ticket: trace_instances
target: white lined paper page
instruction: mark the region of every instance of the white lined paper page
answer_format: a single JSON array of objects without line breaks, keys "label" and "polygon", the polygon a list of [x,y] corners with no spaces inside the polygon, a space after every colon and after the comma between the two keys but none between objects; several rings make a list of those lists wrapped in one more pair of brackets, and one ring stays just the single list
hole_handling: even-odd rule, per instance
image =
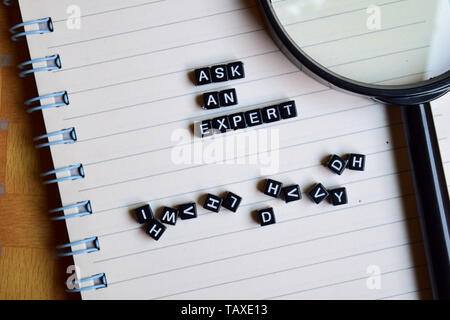
[{"label": "white lined paper page", "polygon": [[[45,110],[46,129],[50,132],[74,126],[78,137],[77,143],[51,147],[55,168],[82,162],[86,178],[59,184],[63,206],[90,199],[95,214],[67,221],[70,241],[99,236],[100,251],[74,257],[83,277],[105,272],[108,288],[83,292],[83,299],[188,299],[192,298],[261,299],[337,298],[385,299],[398,297],[425,298],[430,296],[405,143],[399,110],[327,88],[302,73],[283,56],[265,31],[255,2],[247,0],[137,1],[82,1],[20,0],[24,21],[50,16],[54,18],[55,32],[28,39],[32,59],[58,52],[63,66],[61,70],[36,74],[39,94],[65,90],[69,92],[70,107]],[[203,140],[205,147],[221,139],[232,139],[250,132],[277,130],[278,143],[269,149],[280,160],[277,172],[262,175],[260,165],[208,163],[175,164],[171,153],[179,145],[172,135],[180,129],[187,130],[192,138],[182,144],[191,149],[199,139],[193,137],[190,126],[196,121],[270,105],[288,100],[296,100],[300,117]],[[328,187],[346,186],[350,204],[338,208],[326,203],[314,205],[304,193],[301,201],[285,204],[282,200],[269,198],[259,190],[262,181],[268,177],[290,184],[298,183],[304,192],[317,181]],[[133,217],[131,209],[148,202],[154,210],[196,200],[199,217],[170,226],[158,243],[148,237]],[[246,79],[199,87],[194,86],[189,74],[193,69],[238,60],[245,62]],[[327,154],[366,153],[366,172],[347,171],[341,176],[334,175],[321,164]],[[202,92],[236,87],[239,106],[207,111],[200,108],[197,98]],[[218,214],[206,212],[199,201],[207,192],[220,195],[229,190],[243,197],[239,211],[234,214],[224,209]],[[278,224],[260,228],[253,211],[269,206],[274,208]],[[71,30],[66,28],[67,7],[73,3],[81,7],[81,30]],[[366,285],[370,266],[380,268],[382,287],[372,290]],[[256,151],[246,150],[241,154],[226,153],[221,159],[248,161]],[[449,161],[447,152],[442,160]]]}]

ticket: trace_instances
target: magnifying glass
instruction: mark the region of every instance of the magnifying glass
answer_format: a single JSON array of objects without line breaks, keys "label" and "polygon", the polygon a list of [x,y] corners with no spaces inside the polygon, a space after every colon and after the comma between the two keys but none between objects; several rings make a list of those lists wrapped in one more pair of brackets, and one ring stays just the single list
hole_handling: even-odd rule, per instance
[{"label": "magnifying glass", "polygon": [[450,299],[450,208],[449,197],[431,109],[429,102],[447,93],[450,89],[450,0],[259,0],[260,5],[268,28],[277,44],[289,59],[303,71],[328,86],[356,94],[367,96],[381,102],[401,107],[413,178],[432,291],[434,299]]}]

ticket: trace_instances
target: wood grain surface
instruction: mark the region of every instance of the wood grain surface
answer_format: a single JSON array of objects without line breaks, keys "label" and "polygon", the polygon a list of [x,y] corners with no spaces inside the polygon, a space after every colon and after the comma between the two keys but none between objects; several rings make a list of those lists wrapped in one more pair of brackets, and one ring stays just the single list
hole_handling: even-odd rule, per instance
[{"label": "wood grain surface", "polygon": [[68,242],[64,222],[50,222],[48,209],[58,205],[59,200],[55,188],[45,188],[39,177],[40,172],[53,166],[48,153],[35,150],[31,137],[44,133],[44,126],[40,115],[29,115],[25,110],[24,101],[36,94],[33,78],[22,80],[17,75],[17,64],[28,59],[26,40],[15,43],[10,40],[8,29],[20,20],[17,8],[7,8],[0,4],[0,247],[0,299],[78,299],[79,295],[65,292],[66,267],[72,263],[71,259],[64,260],[54,258],[54,249],[57,244]]}]

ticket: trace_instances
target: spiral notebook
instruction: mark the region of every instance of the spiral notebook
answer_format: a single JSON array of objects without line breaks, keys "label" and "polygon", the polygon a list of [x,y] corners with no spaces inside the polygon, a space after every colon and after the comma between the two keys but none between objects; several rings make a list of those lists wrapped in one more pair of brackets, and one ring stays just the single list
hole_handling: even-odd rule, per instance
[{"label": "spiral notebook", "polygon": [[[16,32],[16,39],[27,37],[31,61],[20,65],[22,76],[34,75],[40,96],[27,102],[30,112],[43,112],[47,133],[36,140],[40,147],[50,147],[56,171],[43,174],[44,181],[58,184],[63,208],[52,209],[52,214],[66,224],[71,243],[58,248],[66,255],[73,255],[77,271],[76,291],[81,291],[83,299],[403,299],[430,298],[430,292],[400,114],[399,110],[325,87],[301,72],[280,53],[264,28],[255,0],[127,0],[19,0],[26,35]],[[289,100],[297,102],[298,118],[201,139],[192,132],[193,123],[220,115],[272,105]],[[290,203],[268,197],[261,192],[261,182],[268,178],[299,186],[305,194],[313,184],[320,182],[327,187],[347,187],[348,205],[335,207],[325,202],[317,206],[304,195],[302,200]],[[197,202],[198,219],[179,220],[175,226],[169,226],[158,242],[148,236],[137,222],[132,209],[149,203],[156,213],[163,206],[175,207],[186,202]],[[191,76],[194,69],[235,61],[244,62],[246,78],[202,87],[195,86]],[[366,154],[366,170],[362,172],[347,170],[340,176],[331,173],[322,163],[329,154],[343,155],[352,152]],[[224,109],[202,110],[197,99],[204,92],[229,88],[237,89],[240,104]],[[236,213],[223,209],[217,214],[201,208],[206,193],[221,195],[230,191],[244,199]],[[226,149],[226,142],[248,134],[261,140],[263,147],[250,150]],[[267,207],[274,208],[277,224],[260,227],[254,211]],[[360,4],[362,16],[366,15],[363,2],[380,4],[398,10],[409,1],[349,1],[349,6]],[[448,170],[449,147],[444,132],[441,136],[444,161]],[[436,119],[445,119],[442,107]]]}]

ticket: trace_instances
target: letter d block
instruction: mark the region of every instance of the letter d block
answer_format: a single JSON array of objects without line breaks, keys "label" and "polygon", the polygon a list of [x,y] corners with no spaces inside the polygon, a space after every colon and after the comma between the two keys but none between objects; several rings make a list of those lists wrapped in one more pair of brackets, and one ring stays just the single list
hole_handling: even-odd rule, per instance
[{"label": "letter d block", "polygon": [[347,164],[345,160],[340,157],[336,155],[332,155],[330,159],[327,164],[327,167],[333,172],[339,175],[341,175],[345,169]]},{"label": "letter d block", "polygon": [[265,226],[276,223],[276,221],[274,213],[273,208],[265,208],[267,209],[259,210],[258,211],[258,216],[261,226]]}]

